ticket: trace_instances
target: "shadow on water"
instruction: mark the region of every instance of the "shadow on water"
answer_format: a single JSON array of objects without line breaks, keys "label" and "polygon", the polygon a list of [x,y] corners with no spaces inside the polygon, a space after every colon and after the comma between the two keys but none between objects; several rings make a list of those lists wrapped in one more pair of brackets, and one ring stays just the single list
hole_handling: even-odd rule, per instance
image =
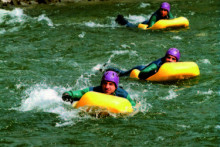
[{"label": "shadow on water", "polygon": [[109,109],[98,107],[92,107],[84,106],[86,107],[81,107],[79,111],[79,115],[80,117],[84,117],[88,115],[96,118],[106,118],[110,117],[119,118],[126,118],[131,117],[138,113],[138,109],[135,110],[131,113],[113,113],[108,110]]}]

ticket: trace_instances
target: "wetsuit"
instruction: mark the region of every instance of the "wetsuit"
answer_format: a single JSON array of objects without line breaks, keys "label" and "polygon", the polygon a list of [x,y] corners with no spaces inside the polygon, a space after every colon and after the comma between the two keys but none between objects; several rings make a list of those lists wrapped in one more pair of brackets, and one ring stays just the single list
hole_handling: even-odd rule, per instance
[{"label": "wetsuit", "polygon": [[[164,17],[163,18],[160,14],[160,10],[159,9],[150,17],[149,21],[147,20],[141,23],[142,24],[147,24],[148,26],[148,28],[153,26],[158,20],[163,19],[173,19],[174,18],[171,12],[168,12],[168,15]],[[135,25],[129,22],[127,22],[126,26],[129,27],[137,27],[137,25]]]},{"label": "wetsuit", "polygon": [[[68,101],[72,103],[74,101],[79,101],[84,94],[90,91],[93,91],[103,93],[102,91],[102,87],[101,86],[97,86],[95,87],[89,87],[82,90],[70,91],[65,92],[62,97],[62,98],[64,101]],[[118,87],[113,94],[113,95],[121,97],[128,99],[132,106],[135,106],[136,104],[131,98],[129,94],[123,89],[119,87]]]},{"label": "wetsuit", "polygon": [[171,12],[168,12],[168,15],[164,17],[163,18],[160,14],[160,10],[158,9],[150,18],[148,22],[147,23],[145,22],[147,21],[143,22],[143,24],[148,24],[148,28],[153,26],[158,20],[163,19],[173,19],[174,18]]},{"label": "wetsuit", "polygon": [[144,65],[137,66],[129,70],[125,71],[119,70],[121,69],[113,68],[108,68],[108,70],[112,70],[118,73],[120,77],[121,76],[126,76],[130,75],[130,74],[133,69],[137,69],[140,70],[139,78],[144,80],[153,75],[157,72],[162,65],[163,64],[165,63],[165,57],[161,58],[157,60],[152,62],[146,66]]}]

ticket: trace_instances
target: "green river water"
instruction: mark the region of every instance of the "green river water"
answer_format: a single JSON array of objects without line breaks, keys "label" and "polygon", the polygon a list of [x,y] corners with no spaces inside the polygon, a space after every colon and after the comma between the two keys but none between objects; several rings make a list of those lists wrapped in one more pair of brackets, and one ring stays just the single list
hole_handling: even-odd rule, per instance
[{"label": "green river water", "polygon": [[[139,29],[132,29],[117,25],[114,21],[115,17],[120,13],[132,22],[137,23],[149,18],[154,11],[159,7],[161,1],[137,1],[129,2],[65,3],[54,5],[40,5],[25,7],[5,9],[0,9],[0,95],[0,146],[215,146],[219,146],[220,132],[219,114],[220,110],[219,99],[220,92],[219,85],[219,78],[220,17],[219,0],[175,0],[169,1],[172,7],[171,11],[175,17],[183,16],[189,19],[190,25],[188,29],[144,31]],[[105,64],[126,70],[137,65],[147,64],[163,56],[166,50],[172,46],[181,50],[181,61],[192,61],[198,64],[201,75],[196,78],[169,83],[155,83],[137,80],[126,77],[120,78],[120,84],[131,96],[135,100],[141,103],[140,111],[132,116],[112,116],[104,118],[98,118],[82,113],[77,109],[73,109],[69,104],[62,101],[61,96],[64,91],[81,89],[91,86],[96,86],[100,84],[102,73],[98,70]]]}]

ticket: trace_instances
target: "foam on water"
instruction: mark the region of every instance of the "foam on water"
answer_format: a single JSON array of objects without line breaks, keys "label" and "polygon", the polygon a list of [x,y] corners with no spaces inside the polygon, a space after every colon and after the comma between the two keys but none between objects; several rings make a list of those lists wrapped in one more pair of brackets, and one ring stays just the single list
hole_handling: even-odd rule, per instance
[{"label": "foam on water", "polygon": [[[108,65],[112,64],[111,61],[115,56],[120,55],[128,54],[134,56],[138,56],[136,51],[124,50],[115,50],[113,51],[108,52],[106,53],[111,53],[110,57],[108,58],[106,62],[102,64],[100,63],[94,66],[91,70],[91,71],[94,75],[96,72],[101,70],[102,71],[106,70],[104,69],[108,67]],[[126,46],[128,45],[123,45]]]},{"label": "foam on water", "polygon": [[112,58],[113,58],[117,55],[121,55],[128,54],[134,56],[138,56],[136,51],[124,50],[115,50],[110,52],[113,54],[111,55],[106,63],[109,64],[111,63]]},{"label": "foam on water", "polygon": [[192,16],[196,14],[195,12],[191,11],[189,11],[189,14]]},{"label": "foam on water", "polygon": [[220,125],[216,125],[216,127],[215,128],[219,130],[220,130]]},{"label": "foam on water", "polygon": [[191,126],[187,125],[180,124],[182,125],[178,124],[177,123],[177,127],[185,128],[186,129],[191,128]]},{"label": "foam on water", "polygon": [[202,59],[198,61],[205,64],[210,64],[212,63],[208,60],[210,59]]},{"label": "foam on water", "polygon": [[131,97],[136,103],[136,109],[138,109],[138,112],[146,113],[149,112],[150,108],[151,110],[153,106],[149,103],[148,104],[147,99],[145,99],[142,97],[141,97],[139,93],[136,93],[138,92],[134,90],[130,87],[131,85],[132,84],[127,84],[129,85],[125,85],[127,86],[123,88],[128,92]]},{"label": "foam on water", "polygon": [[136,51],[124,50],[114,50],[116,51],[111,51],[115,57],[115,55],[131,54],[134,56],[137,56],[137,52]]},{"label": "foam on water", "polygon": [[144,3],[142,2],[139,7],[140,8],[145,8],[151,5],[149,4],[151,3]]},{"label": "foam on water", "polygon": [[92,72],[88,72],[83,74],[76,80],[76,83],[73,88],[73,89],[77,89],[75,90],[80,89],[86,88],[92,85],[90,84],[91,82],[90,78],[93,74],[94,75],[96,74]]},{"label": "foam on water", "polygon": [[12,10],[11,11],[2,9],[0,9],[0,26],[1,24],[4,28],[1,27],[0,32],[0,34],[4,34],[8,32],[14,32],[18,31],[24,27],[25,25],[23,24],[27,24],[31,26],[32,26],[31,24],[37,23],[46,24],[50,27],[53,27],[53,23],[51,19],[49,18],[44,14],[41,15],[37,17],[32,17],[25,14],[24,15],[23,9],[19,8],[16,8]]},{"label": "foam on water", "polygon": [[174,36],[172,37],[171,38],[171,39],[178,40],[182,40],[182,37],[178,36]]},{"label": "foam on water", "polygon": [[92,72],[94,72],[98,71],[103,68],[103,64],[99,64],[95,65],[92,69]]},{"label": "foam on water", "polygon": [[23,23],[25,20],[27,16],[27,15],[24,14],[22,9],[18,8],[15,8],[15,9],[11,11],[0,9],[0,24],[4,23],[7,24],[19,23]]},{"label": "foam on water", "polygon": [[[47,86],[49,85],[43,84],[37,84],[29,88],[25,91],[25,96],[24,96],[22,101],[21,102],[21,106],[14,109],[21,111],[28,111],[45,112],[54,113],[58,115],[63,121],[64,122],[60,122],[55,126],[61,126],[73,124],[75,123],[74,120],[75,118],[79,119],[78,110],[74,109],[72,109],[72,107],[69,103],[62,101],[60,93],[71,89],[66,89],[63,87],[56,87],[58,86],[52,87]],[[20,85],[16,86],[19,87],[19,86]]]},{"label": "foam on water", "polygon": [[50,20],[52,19],[50,19],[44,14],[43,14],[39,16],[38,15],[37,19],[39,22],[44,21],[46,21],[48,25],[48,26],[53,27],[53,22]]},{"label": "foam on water", "polygon": [[86,32],[83,32],[77,36],[80,38],[84,38],[84,37],[86,34]]},{"label": "foam on water", "polygon": [[105,25],[103,24],[101,24],[90,21],[91,22],[86,22],[85,25],[89,27],[105,27]]},{"label": "foam on water", "polygon": [[4,29],[0,29],[0,34],[5,34],[6,32],[7,31],[3,28]]},{"label": "foam on water", "polygon": [[177,97],[178,95],[177,96],[176,91],[175,93],[173,89],[172,89],[168,91],[169,93],[169,95],[161,98],[163,100],[171,100]]},{"label": "foam on water", "polygon": [[113,28],[118,27],[118,25],[115,21],[115,17],[107,17],[107,18],[110,22],[111,23],[103,24],[91,21],[87,22],[84,23],[85,26],[93,28]]},{"label": "foam on water", "polygon": [[145,15],[141,14],[143,15],[129,15],[127,18],[125,15],[125,18],[129,20],[129,22],[136,24],[136,23],[140,23],[144,21],[149,19],[151,15]]},{"label": "foam on water", "polygon": [[212,95],[214,93],[213,90],[209,89],[208,91],[204,91],[200,92],[202,91],[197,91],[197,94],[206,95]]},{"label": "foam on water", "polygon": [[[57,92],[57,89],[59,89],[62,91],[66,90],[64,88],[60,88],[56,87],[51,88],[45,84],[37,84],[29,88],[24,92],[25,94],[25,96],[22,101],[21,105],[19,109],[22,111],[27,111],[34,110],[32,109],[38,108],[38,110],[46,110],[46,111],[50,110],[50,106],[54,104],[59,103],[63,100],[61,100],[61,94],[60,96]],[[17,85],[18,89],[20,86],[21,85]]]}]

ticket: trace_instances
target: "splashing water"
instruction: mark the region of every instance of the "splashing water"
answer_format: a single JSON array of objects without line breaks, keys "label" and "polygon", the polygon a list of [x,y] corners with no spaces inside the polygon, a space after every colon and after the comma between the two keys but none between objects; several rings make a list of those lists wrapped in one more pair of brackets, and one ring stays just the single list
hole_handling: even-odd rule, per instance
[{"label": "splashing water", "polygon": [[105,27],[105,25],[100,24],[96,24],[96,23],[89,21],[91,22],[86,22],[85,25],[89,27]]},{"label": "splashing water", "polygon": [[78,111],[79,110],[73,109],[72,110],[72,106],[67,103],[62,101],[61,96],[57,91],[63,92],[68,90],[62,87],[56,87],[56,86],[51,88],[45,84],[36,84],[25,91],[25,99],[24,97],[21,103],[21,106],[17,108],[13,108],[16,110],[23,111],[27,111],[46,112],[53,113],[58,115],[64,122],[60,123],[57,123],[56,127],[57,126],[61,126],[70,125],[74,124],[74,120],[75,118],[79,118]]},{"label": "splashing water", "polygon": [[22,9],[18,8],[15,8],[15,9],[11,11],[5,10],[0,9],[0,24],[4,23],[8,25],[10,24],[19,23],[24,23],[26,18],[27,18],[27,15],[24,14]]},{"label": "splashing water", "polygon": [[[127,18],[129,20],[129,22],[131,22],[131,23],[140,23],[146,20],[148,20],[150,18],[151,15],[129,15]],[[126,17],[125,18],[126,18]]]},{"label": "splashing water", "polygon": [[178,96],[173,90],[172,88],[170,91],[169,89],[169,95],[160,99],[164,100],[171,100],[177,97]]},{"label": "splashing water", "polygon": [[178,40],[182,40],[182,37],[178,36],[173,36],[172,39]]},{"label": "splashing water", "polygon": [[84,38],[84,37],[86,33],[87,32],[83,32],[77,36],[80,38]]},{"label": "splashing water", "polygon": [[93,74],[94,73],[98,71],[102,71],[106,69],[108,66],[109,65],[111,64],[111,60],[117,55],[121,55],[128,54],[134,56],[138,56],[136,51],[124,50],[118,51],[120,50],[114,50],[116,51],[106,52],[108,53],[112,53],[105,63],[106,64],[99,64],[95,65],[92,69]]},{"label": "splashing water", "polygon": [[51,21],[52,20],[47,17],[45,16],[47,15],[43,14],[38,17],[37,18],[37,19],[39,22],[44,21],[46,21],[48,25],[48,26],[53,27],[53,22]]},{"label": "splashing water", "polygon": [[200,62],[206,64],[210,64],[212,63],[208,60],[210,59],[201,59]]},{"label": "splashing water", "polygon": [[113,17],[108,17],[109,21],[110,19],[110,24],[104,24],[93,22],[94,21],[85,22],[84,25],[91,28],[114,28],[118,26],[116,22],[115,23],[115,18]]},{"label": "splashing water", "polygon": [[46,22],[47,26],[52,27],[53,27],[53,23],[50,18],[49,18],[44,14],[41,15],[37,17],[31,17],[25,14],[24,15],[23,9],[17,8],[14,9],[10,11],[1,9],[0,10],[0,26],[4,26],[0,28],[0,34],[4,34],[8,32],[15,32],[20,30],[26,26],[25,24],[29,25],[27,26],[35,27],[35,25],[30,25],[30,23],[32,23],[34,24]]},{"label": "splashing water", "polygon": [[148,3],[141,3],[139,7],[141,8],[145,8],[151,5]]}]

